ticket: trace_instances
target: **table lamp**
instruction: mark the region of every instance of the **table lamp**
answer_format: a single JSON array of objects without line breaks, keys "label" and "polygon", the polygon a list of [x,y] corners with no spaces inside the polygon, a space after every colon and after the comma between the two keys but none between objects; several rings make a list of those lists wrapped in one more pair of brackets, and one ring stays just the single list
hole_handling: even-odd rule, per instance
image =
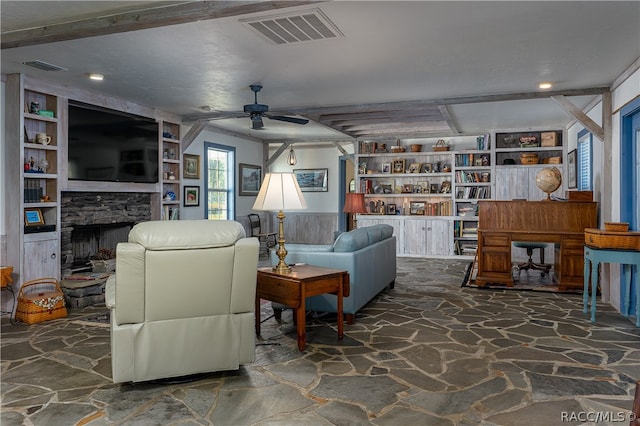
[{"label": "table lamp", "polygon": [[302,210],[307,208],[305,200],[295,177],[293,173],[267,173],[263,181],[253,207],[254,210],[265,211],[278,211],[277,217],[279,221],[278,236],[278,245],[277,254],[279,258],[279,263],[272,269],[278,273],[285,274],[290,272],[291,268],[286,264],[285,260],[287,253],[285,246],[284,228],[283,221],[285,217],[284,210]]},{"label": "table lamp", "polygon": [[365,205],[364,193],[347,193],[346,196],[345,205],[343,209],[343,212],[352,214],[353,225],[353,229],[357,229],[357,223],[356,214],[363,214],[367,212]]}]

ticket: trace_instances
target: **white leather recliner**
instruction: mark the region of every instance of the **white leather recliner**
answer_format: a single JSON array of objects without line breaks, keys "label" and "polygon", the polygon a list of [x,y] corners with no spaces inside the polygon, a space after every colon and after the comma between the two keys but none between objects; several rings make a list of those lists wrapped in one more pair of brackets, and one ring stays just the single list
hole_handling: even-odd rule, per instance
[{"label": "white leather recliner", "polygon": [[177,221],[151,221],[138,224],[130,231],[128,242],[117,244],[116,272],[106,283],[106,302],[111,314],[112,377],[114,383],[147,381],[156,379],[186,376],[199,373],[238,369],[240,365],[255,361],[255,333],[254,310],[259,241],[255,238],[246,238],[244,227],[236,221],[181,220]]}]

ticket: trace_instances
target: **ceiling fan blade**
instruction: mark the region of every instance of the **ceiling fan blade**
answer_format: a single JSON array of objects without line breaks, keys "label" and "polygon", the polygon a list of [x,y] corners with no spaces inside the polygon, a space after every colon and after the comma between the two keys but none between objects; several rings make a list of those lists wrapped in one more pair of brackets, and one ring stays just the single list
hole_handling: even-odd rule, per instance
[{"label": "ceiling fan blade", "polygon": [[275,120],[293,123],[296,124],[304,125],[308,123],[310,121],[307,119],[302,119],[294,117],[282,116],[275,116],[267,115],[265,114],[266,117],[270,119]]}]

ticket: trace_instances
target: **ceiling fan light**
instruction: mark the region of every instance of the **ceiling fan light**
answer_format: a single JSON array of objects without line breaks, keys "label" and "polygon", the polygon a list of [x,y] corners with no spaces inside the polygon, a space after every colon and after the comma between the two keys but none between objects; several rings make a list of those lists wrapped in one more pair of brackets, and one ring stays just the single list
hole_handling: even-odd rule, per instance
[{"label": "ceiling fan light", "polygon": [[540,82],[538,85],[539,88],[542,89],[550,89],[552,87],[552,83],[550,82]]},{"label": "ceiling fan light", "polygon": [[287,159],[287,163],[290,165],[296,165],[297,161],[293,148],[291,148]]}]

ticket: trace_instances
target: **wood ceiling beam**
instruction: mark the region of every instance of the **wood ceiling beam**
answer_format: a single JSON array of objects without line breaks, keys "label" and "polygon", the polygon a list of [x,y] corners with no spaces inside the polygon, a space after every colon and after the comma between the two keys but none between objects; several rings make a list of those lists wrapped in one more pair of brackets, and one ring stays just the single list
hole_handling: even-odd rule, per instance
[{"label": "wood ceiling beam", "polygon": [[439,105],[438,107],[443,118],[451,130],[453,134],[458,134],[460,133],[458,129],[457,125],[447,105]]},{"label": "wood ceiling beam", "polygon": [[313,107],[289,108],[297,114],[302,116],[313,115],[320,115],[356,113],[360,112],[364,113],[372,111],[386,111],[402,109],[408,110],[421,108],[436,107],[442,105],[450,105],[480,103],[497,102],[520,100],[542,99],[560,95],[569,96],[577,96],[600,95],[610,89],[606,86],[589,88],[539,92],[522,92],[501,94],[460,97],[443,98],[427,100],[400,101],[377,103],[346,105],[340,105],[321,107]]},{"label": "wood ceiling beam", "polygon": [[409,128],[418,129],[427,129],[440,128],[449,130],[449,128],[444,120],[434,120],[432,121],[406,122],[396,123],[393,125],[386,123],[379,123],[375,122],[354,126],[350,126],[343,128],[343,131],[354,133],[358,133],[360,131],[367,131],[371,130],[374,131],[378,129],[383,129],[396,130]]},{"label": "wood ceiling beam", "polygon": [[425,107],[427,108],[415,109],[402,109],[390,110],[376,111],[357,113],[341,113],[320,115],[320,120],[331,122],[337,122],[343,120],[367,120],[385,118],[399,116],[397,117],[420,116],[438,116],[440,113],[438,109],[434,107]]},{"label": "wood ceiling beam", "polygon": [[558,96],[553,96],[552,99],[558,103],[564,110],[575,118],[583,125],[592,133],[602,141],[606,140],[605,139],[605,133],[603,127],[599,126],[596,122],[589,117],[581,110],[570,101],[561,95]]},{"label": "wood ceiling beam", "polygon": [[184,152],[201,132],[207,127],[207,122],[196,122],[187,132],[183,138],[181,138],[181,151]]},{"label": "wood ceiling beam", "polygon": [[443,116],[439,113],[434,114],[412,115],[395,114],[390,116],[377,118],[367,118],[348,120],[350,119],[341,120],[323,121],[323,122],[332,126],[342,126],[355,125],[374,122],[375,123],[387,123],[410,122],[430,121],[443,120]]},{"label": "wood ceiling beam", "polygon": [[43,44],[77,39],[173,25],[261,12],[317,3],[319,1],[303,0],[260,1],[212,1],[190,2],[158,7],[65,23],[48,25],[41,27],[2,33],[0,48],[5,49]]}]

